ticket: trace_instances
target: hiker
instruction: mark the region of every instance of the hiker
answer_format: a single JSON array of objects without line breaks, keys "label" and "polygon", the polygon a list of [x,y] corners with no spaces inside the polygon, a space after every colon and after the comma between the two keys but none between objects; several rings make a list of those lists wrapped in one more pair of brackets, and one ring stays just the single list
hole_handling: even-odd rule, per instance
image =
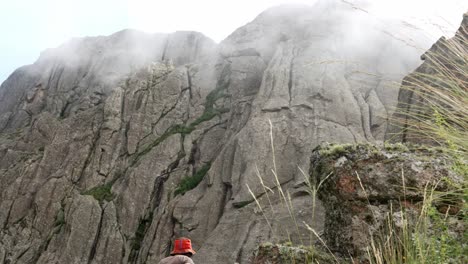
[{"label": "hiker", "polygon": [[165,258],[160,261],[159,264],[194,264],[193,260],[191,258],[194,253],[195,255],[195,251],[192,248],[190,239],[183,237],[179,238],[174,241],[174,248],[172,252],[170,254],[171,256]]}]

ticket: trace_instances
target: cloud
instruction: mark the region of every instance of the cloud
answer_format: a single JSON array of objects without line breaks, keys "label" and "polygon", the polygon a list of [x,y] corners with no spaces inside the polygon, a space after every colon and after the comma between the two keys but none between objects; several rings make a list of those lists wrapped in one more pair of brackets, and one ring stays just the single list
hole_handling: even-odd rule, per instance
[{"label": "cloud", "polygon": [[[261,12],[271,6],[287,3],[299,3],[312,5],[318,0],[238,0],[234,1],[204,0],[95,0],[17,0],[13,1],[3,1],[0,13],[0,30],[2,37],[0,44],[0,57],[2,61],[0,72],[0,83],[15,69],[22,65],[32,63],[38,56],[41,51],[47,48],[55,47],[73,37],[107,35],[125,28],[134,28],[149,32],[172,32],[178,30],[192,30],[201,32],[218,42],[225,38],[237,28],[251,21]],[[420,27],[430,35],[431,39],[436,39],[442,34],[450,35],[456,30],[462,18],[462,14],[468,10],[468,4],[463,0],[372,0],[369,9],[369,14],[377,16],[404,19]],[[363,0],[345,0],[360,6]]]},{"label": "cloud", "polygon": [[[223,39],[234,30],[250,21],[267,8],[275,5],[297,3],[312,5],[318,0],[298,0],[294,1],[280,0],[248,0],[226,1],[201,0],[195,1],[174,0],[170,1],[162,0],[135,0],[127,2],[131,26],[149,32],[171,32],[177,30],[192,30],[201,31],[218,42]],[[361,6],[372,15],[384,18],[400,19],[415,24],[433,35],[450,34],[454,32],[468,6],[461,0],[380,0],[365,1],[361,0],[329,0],[333,1],[340,1]]]}]

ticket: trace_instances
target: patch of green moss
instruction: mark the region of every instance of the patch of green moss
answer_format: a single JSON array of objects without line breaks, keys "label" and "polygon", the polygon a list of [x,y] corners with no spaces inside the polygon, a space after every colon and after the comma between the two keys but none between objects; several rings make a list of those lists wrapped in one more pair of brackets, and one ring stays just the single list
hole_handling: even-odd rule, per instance
[{"label": "patch of green moss", "polygon": [[95,187],[82,193],[84,195],[90,195],[100,202],[103,202],[104,200],[109,202],[110,201],[114,198],[114,194],[112,194],[111,190],[113,183],[114,182],[110,182],[105,184],[98,186]]},{"label": "patch of green moss", "polygon": [[254,255],[253,263],[302,263],[306,264],[313,263],[325,263],[323,264],[332,263],[338,263],[339,260],[333,256],[314,247],[300,246],[294,246],[290,243],[284,244],[276,244],[266,243],[259,246]]},{"label": "patch of green moss", "polygon": [[389,151],[393,151],[408,152],[409,150],[409,148],[405,145],[401,143],[389,144],[391,143],[384,143],[384,146],[385,150]]},{"label": "patch of green moss", "polygon": [[328,146],[325,148],[320,149],[320,154],[324,156],[332,156],[337,157],[335,156],[340,156],[347,153],[353,149],[353,145],[351,144],[333,144],[329,146]]},{"label": "patch of green moss", "polygon": [[196,127],[197,126],[202,123],[208,121],[217,116],[227,112],[230,110],[228,109],[217,109],[211,108],[209,109],[205,109],[204,113],[198,118],[193,122],[184,128],[185,129],[180,132],[183,134],[190,134]]},{"label": "patch of green moss", "polygon": [[211,163],[207,163],[198,170],[196,172],[193,176],[188,176],[184,177],[176,189],[175,188],[174,194],[175,196],[180,194],[182,195],[186,193],[188,191],[193,189],[198,186],[198,185],[203,179],[206,174],[209,170],[211,166]]},{"label": "patch of green moss", "polygon": [[61,230],[63,226],[64,226],[66,222],[65,221],[65,214],[63,208],[61,208],[57,214],[55,219],[54,226],[54,234],[58,234]]},{"label": "patch of green moss", "polygon": [[130,163],[130,167],[132,167],[145,155],[150,152],[153,148],[157,146],[164,141],[169,137],[180,132],[178,132],[180,128],[178,124],[175,126],[171,127],[162,135],[148,145],[141,151],[136,154],[133,159]]},{"label": "patch of green moss", "polygon": [[65,218],[63,209],[61,209],[58,213],[55,220],[54,226],[61,226],[65,224]]},{"label": "patch of green moss", "polygon": [[153,218],[153,213],[150,213],[147,217],[139,220],[139,224],[136,231],[133,239],[131,245],[131,252],[129,258],[130,262],[133,262],[137,257],[147,229]]},{"label": "patch of green moss", "polygon": [[189,134],[200,124],[204,122],[208,121],[217,116],[230,111],[226,108],[221,108],[217,109],[215,106],[216,101],[227,96],[224,92],[227,88],[229,86],[229,82],[225,82],[217,85],[217,87],[206,96],[204,107],[204,111],[201,116],[187,126],[179,126],[178,132],[182,134]]},{"label": "patch of green moss", "polygon": [[130,167],[133,167],[141,158],[143,156],[150,152],[153,148],[157,146],[171,136],[175,134],[187,135],[193,132],[199,124],[210,120],[213,118],[229,111],[229,109],[225,108],[216,109],[214,103],[219,99],[227,96],[224,92],[229,84],[227,81],[226,83],[218,85],[216,89],[212,91],[207,95],[206,100],[204,105],[205,107],[204,111],[201,116],[188,125],[177,124],[169,128],[165,133],[145,147],[143,150],[136,154],[136,155],[130,163]]},{"label": "patch of green moss", "polygon": [[132,249],[137,250],[139,250],[141,247],[141,243],[143,240],[145,233],[146,228],[148,224],[149,224],[151,220],[149,219],[141,219],[137,228],[134,239],[132,243]]}]

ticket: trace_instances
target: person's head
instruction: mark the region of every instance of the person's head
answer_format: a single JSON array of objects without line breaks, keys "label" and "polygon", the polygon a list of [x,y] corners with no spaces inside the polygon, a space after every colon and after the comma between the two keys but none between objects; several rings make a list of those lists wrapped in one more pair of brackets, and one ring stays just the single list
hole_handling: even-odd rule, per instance
[{"label": "person's head", "polygon": [[174,241],[174,246],[173,251],[169,254],[174,255],[184,255],[189,257],[193,257],[191,256],[196,253],[192,248],[191,244],[191,240],[187,238],[183,237],[179,238]]}]

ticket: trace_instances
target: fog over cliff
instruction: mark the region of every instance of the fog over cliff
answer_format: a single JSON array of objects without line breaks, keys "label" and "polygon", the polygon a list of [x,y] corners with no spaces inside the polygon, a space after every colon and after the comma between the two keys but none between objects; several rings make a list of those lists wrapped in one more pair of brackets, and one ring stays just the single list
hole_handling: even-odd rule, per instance
[{"label": "fog over cliff", "polygon": [[[323,230],[325,213],[320,201],[313,207],[303,172],[308,172],[311,149],[324,142],[352,143],[361,142],[380,142],[384,139],[388,118],[392,114],[398,95],[397,83],[421,63],[420,56],[431,43],[421,31],[391,18],[378,18],[346,1],[317,1],[316,5],[285,5],[267,9],[249,23],[239,28],[218,44],[201,33],[189,31],[151,34],[135,30],[123,30],[108,36],[75,38],[55,48],[44,51],[35,63],[17,69],[0,87],[0,263],[156,263],[170,252],[171,242],[177,236],[190,236],[196,251],[195,263],[248,263],[254,249],[262,242],[309,241],[311,233],[304,227],[291,225],[291,214],[298,223],[305,222],[319,232]],[[276,192],[281,185],[295,211],[289,212]],[[267,222],[256,206],[253,196],[266,207]]]},{"label": "fog over cliff", "polygon": [[[237,28],[247,23],[268,7],[288,3],[298,3],[313,5],[317,0],[267,0],[259,1],[239,0],[234,2],[205,0],[193,1],[182,0],[166,1],[142,0],[102,0],[98,2],[91,0],[83,0],[79,2],[68,0],[63,1],[49,0],[24,0],[20,1],[7,1],[1,5],[3,14],[0,18],[0,30],[3,35],[0,44],[0,57],[3,61],[0,65],[0,83],[4,81],[15,69],[23,65],[32,63],[44,49],[56,47],[70,38],[88,36],[108,35],[128,27],[146,32],[155,32],[168,33],[181,30],[202,32],[218,43],[224,39]],[[403,21],[417,27],[433,42],[442,35],[450,37],[456,29],[461,21],[460,12],[468,7],[464,0],[414,0],[410,1],[398,0],[382,0],[364,1],[348,0],[342,2],[355,5],[377,19],[390,18],[396,21]]]}]

